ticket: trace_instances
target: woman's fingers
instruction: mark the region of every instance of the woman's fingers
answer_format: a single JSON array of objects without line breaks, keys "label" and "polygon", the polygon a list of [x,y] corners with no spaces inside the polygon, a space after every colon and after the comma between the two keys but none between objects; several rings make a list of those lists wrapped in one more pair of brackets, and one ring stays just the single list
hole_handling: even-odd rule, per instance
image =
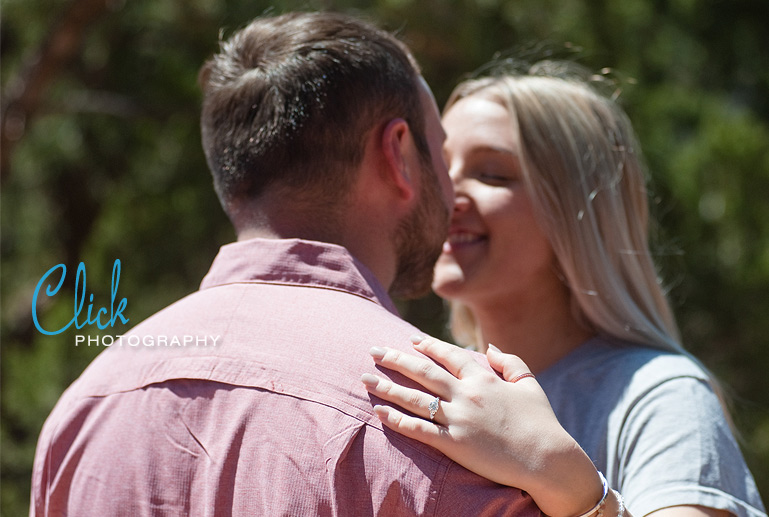
[{"label": "woman's fingers", "polygon": [[392,407],[378,405],[374,407],[374,412],[383,424],[387,427],[405,436],[416,440],[431,446],[436,447],[441,437],[446,435],[447,431],[443,426],[418,418],[412,417],[405,414]]},{"label": "woman's fingers", "polygon": [[483,367],[479,365],[467,351],[457,346],[429,337],[424,338],[416,336],[412,338],[415,349],[421,352],[443,366],[457,378],[461,379],[467,376],[486,371]]},{"label": "woman's fingers", "polygon": [[405,387],[397,384],[388,379],[369,374],[362,374],[361,381],[365,386],[368,392],[377,396],[382,399],[397,405],[408,411],[425,419],[433,420],[439,422],[443,422],[443,412],[441,407],[442,401],[436,396],[414,389]]},{"label": "woman's fingers", "polygon": [[490,365],[496,371],[501,372],[503,377],[506,381],[515,383],[529,378],[533,379],[535,377],[531,373],[527,365],[517,356],[501,352],[498,348],[489,343],[487,351],[487,358]]},{"label": "woman's fingers", "polygon": [[456,380],[452,375],[432,361],[419,356],[400,352],[396,349],[373,347],[369,350],[376,364],[399,373],[420,384],[430,391],[445,398],[449,398],[451,390],[451,384]]}]

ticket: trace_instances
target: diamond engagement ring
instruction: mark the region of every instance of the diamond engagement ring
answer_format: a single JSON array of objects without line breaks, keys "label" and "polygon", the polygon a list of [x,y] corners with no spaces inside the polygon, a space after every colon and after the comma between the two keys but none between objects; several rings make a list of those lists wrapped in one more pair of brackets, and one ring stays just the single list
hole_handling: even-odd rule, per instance
[{"label": "diamond engagement ring", "polygon": [[432,421],[439,408],[440,398],[436,397],[429,403],[428,407],[430,415],[430,420]]}]

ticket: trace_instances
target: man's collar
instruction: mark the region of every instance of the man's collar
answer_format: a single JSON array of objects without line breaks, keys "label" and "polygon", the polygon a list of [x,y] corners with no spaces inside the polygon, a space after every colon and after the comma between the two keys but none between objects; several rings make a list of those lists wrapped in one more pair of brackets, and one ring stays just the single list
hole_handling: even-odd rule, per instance
[{"label": "man's collar", "polygon": [[227,284],[244,283],[265,283],[330,289],[337,290],[363,297],[383,306],[389,311],[397,315],[397,310],[386,291],[368,268],[349,253],[346,248],[333,244],[297,239],[271,239],[256,238],[224,245],[201,284],[201,290]]}]

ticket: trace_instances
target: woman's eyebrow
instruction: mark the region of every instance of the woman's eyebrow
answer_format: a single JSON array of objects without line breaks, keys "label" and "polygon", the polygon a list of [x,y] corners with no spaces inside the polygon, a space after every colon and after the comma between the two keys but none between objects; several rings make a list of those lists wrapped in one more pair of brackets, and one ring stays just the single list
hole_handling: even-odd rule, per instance
[{"label": "woman's eyebrow", "polygon": [[504,147],[500,147],[488,145],[481,146],[475,147],[470,150],[470,154],[483,154],[487,153],[509,155],[507,156],[518,157],[518,153],[514,150],[509,148]]}]

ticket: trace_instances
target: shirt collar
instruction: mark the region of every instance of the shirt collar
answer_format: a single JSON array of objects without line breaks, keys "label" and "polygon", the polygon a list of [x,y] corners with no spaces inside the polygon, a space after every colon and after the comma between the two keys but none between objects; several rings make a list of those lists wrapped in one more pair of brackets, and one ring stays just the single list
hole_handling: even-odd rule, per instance
[{"label": "shirt collar", "polygon": [[268,239],[256,238],[228,244],[222,247],[201,284],[201,290],[221,285],[237,283],[268,283],[339,290],[371,300],[397,315],[397,310],[390,297],[371,271],[340,245],[297,239]]}]

